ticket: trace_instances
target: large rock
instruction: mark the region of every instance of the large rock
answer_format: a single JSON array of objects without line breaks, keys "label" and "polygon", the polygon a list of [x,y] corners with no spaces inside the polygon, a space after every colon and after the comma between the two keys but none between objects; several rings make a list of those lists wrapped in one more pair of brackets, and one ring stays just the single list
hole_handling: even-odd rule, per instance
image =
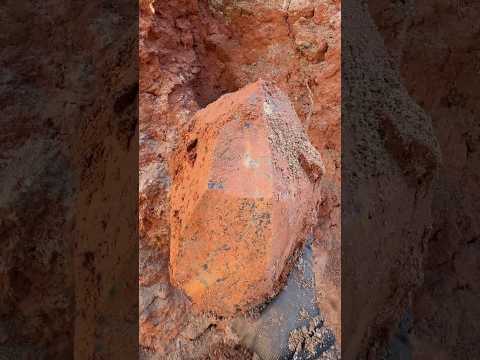
[{"label": "large rock", "polygon": [[170,271],[172,283],[183,290],[191,299],[196,309],[227,316],[260,304],[276,293],[281,278],[293,258],[292,254],[305,238],[305,234],[314,221],[313,211],[315,206],[313,193],[315,184],[324,172],[319,155],[308,140],[288,98],[276,88],[261,80],[234,93],[223,96],[195,115],[190,128],[184,136],[172,163],[173,183],[171,198],[171,226]]}]

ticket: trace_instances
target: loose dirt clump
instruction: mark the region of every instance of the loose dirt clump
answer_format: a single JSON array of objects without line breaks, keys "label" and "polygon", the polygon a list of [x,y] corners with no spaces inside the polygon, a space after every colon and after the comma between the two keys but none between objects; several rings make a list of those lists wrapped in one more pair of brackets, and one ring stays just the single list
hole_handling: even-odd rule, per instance
[{"label": "loose dirt clump", "polygon": [[336,349],[334,336],[331,330],[324,326],[324,319],[320,316],[310,318],[307,313],[300,312],[299,319],[304,320],[309,320],[308,325],[291,331],[288,340],[288,347],[290,351],[294,352],[294,359],[305,359],[299,354],[305,354],[307,359],[339,359],[340,357]]}]

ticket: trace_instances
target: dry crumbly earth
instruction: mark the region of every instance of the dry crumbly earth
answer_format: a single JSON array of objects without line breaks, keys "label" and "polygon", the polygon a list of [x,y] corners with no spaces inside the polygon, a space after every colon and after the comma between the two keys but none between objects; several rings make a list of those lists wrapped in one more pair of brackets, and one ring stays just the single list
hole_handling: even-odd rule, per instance
[{"label": "dry crumbly earth", "polygon": [[138,46],[135,6],[129,1],[86,3],[50,1],[18,3],[6,0],[2,5],[0,26],[1,30],[0,102],[2,109],[0,143],[0,232],[2,239],[0,250],[0,354],[1,359],[116,358],[137,356],[137,340],[138,298],[127,295],[136,293],[138,282],[132,269],[137,267],[137,245],[131,241],[138,233],[136,213],[137,195],[131,189],[137,186],[138,147],[135,140],[138,86],[137,50]]},{"label": "dry crumbly earth", "polygon": [[472,359],[480,357],[479,336],[480,312],[478,307],[480,276],[479,251],[480,225],[480,145],[480,92],[479,88],[480,74],[479,24],[480,6],[478,1],[463,1],[399,2],[384,0],[369,2],[369,9],[382,36],[385,46],[399,65],[402,79],[410,95],[429,115],[442,153],[442,160],[436,184],[433,190],[432,217],[432,230],[426,240],[426,252],[423,260],[424,278],[422,285],[413,295],[410,311],[412,318],[410,338],[409,342],[415,359]]},{"label": "dry crumbly earth", "polygon": [[465,359],[478,358],[478,240],[478,187],[479,177],[478,76],[478,3],[470,1],[453,2],[375,1],[344,1],[343,21],[348,23],[342,34],[345,43],[342,59],[344,91],[342,101],[342,137],[347,140],[342,145],[342,189],[343,199],[342,228],[343,234],[342,251],[350,256],[342,258],[342,290],[347,295],[342,298],[343,318],[348,320],[342,324],[344,359],[390,359],[407,356],[416,359]]},{"label": "dry crumbly earth", "polygon": [[139,190],[140,246],[140,341],[142,357],[152,359],[228,358],[247,359],[246,351],[234,346],[217,320],[193,312],[188,299],[170,284],[168,267],[169,263],[170,239],[169,217],[170,209],[169,197],[172,178],[167,165],[180,142],[181,136],[196,112],[226,93],[232,92],[260,79],[272,82],[288,95],[312,143],[322,156],[326,171],[316,195],[320,201],[315,232],[314,254],[319,304],[330,326],[340,333],[340,226],[339,222],[340,184],[340,2],[328,0],[308,1],[209,1],[205,0],[151,1],[140,1],[140,186]]},{"label": "dry crumbly earth", "polygon": [[[394,333],[399,320],[404,316],[412,300],[412,295],[422,286],[427,242],[432,233],[434,191],[441,161],[441,150],[429,114],[416,103],[401,80],[399,68],[385,48],[384,42],[370,14],[367,0],[347,0],[342,10],[342,20],[346,25],[342,30],[343,45],[342,60],[342,151],[342,297],[342,356],[346,359],[381,359],[387,356],[389,339]],[[404,350],[399,356],[409,356]]]}]

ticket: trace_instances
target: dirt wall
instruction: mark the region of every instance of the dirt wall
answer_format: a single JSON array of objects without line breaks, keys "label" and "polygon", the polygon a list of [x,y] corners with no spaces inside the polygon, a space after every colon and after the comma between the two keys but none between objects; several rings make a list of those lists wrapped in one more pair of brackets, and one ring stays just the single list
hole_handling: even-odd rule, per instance
[{"label": "dirt wall", "polygon": [[478,117],[480,109],[479,73],[480,55],[478,44],[480,5],[474,1],[446,2],[442,1],[397,3],[392,1],[370,1],[369,7],[386,47],[399,64],[402,79],[411,96],[431,118],[434,131],[439,143],[443,159],[433,192],[432,215],[432,230],[426,242],[426,251],[423,262],[424,280],[420,289],[415,293],[411,310],[413,320],[411,337],[414,359],[470,359],[479,357],[478,339],[480,313],[476,304],[479,294],[479,215],[480,123]]}]

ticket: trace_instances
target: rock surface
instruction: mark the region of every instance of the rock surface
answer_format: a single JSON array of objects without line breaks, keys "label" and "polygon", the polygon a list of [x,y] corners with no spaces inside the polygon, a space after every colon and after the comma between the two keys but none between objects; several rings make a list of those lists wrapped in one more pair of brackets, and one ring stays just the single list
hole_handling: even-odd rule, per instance
[{"label": "rock surface", "polygon": [[184,135],[172,162],[171,220],[170,261],[171,281],[189,296],[197,310],[210,311],[222,316],[232,315],[237,311],[245,311],[263,303],[277,292],[281,275],[287,271],[286,266],[293,258],[294,251],[302,245],[315,220],[314,186],[320,179],[324,171],[320,156],[306,137],[300,122],[287,97],[274,87],[261,80],[234,93],[225,95],[194,115],[191,122],[191,129]]}]

